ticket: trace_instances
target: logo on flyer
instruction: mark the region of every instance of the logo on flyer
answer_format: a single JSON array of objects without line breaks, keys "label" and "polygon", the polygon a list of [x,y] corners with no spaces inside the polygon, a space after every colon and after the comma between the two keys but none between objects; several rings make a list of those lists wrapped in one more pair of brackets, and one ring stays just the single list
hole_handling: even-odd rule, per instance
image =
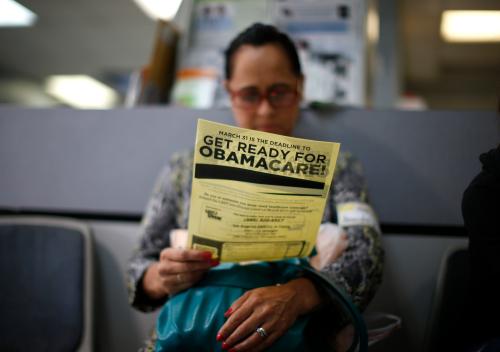
[{"label": "logo on flyer", "polygon": [[206,215],[207,213],[208,218],[221,221],[219,220],[223,219],[219,216],[217,210],[205,209]]}]

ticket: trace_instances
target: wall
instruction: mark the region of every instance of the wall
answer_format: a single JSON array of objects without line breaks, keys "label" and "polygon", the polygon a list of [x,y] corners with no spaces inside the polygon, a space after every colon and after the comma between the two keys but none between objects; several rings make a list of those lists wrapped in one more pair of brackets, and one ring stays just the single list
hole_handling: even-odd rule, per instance
[{"label": "wall", "polygon": [[[0,207],[80,211],[94,213],[130,214],[137,215],[142,212],[157,174],[173,152],[192,147],[197,117],[231,123],[230,111],[225,110],[210,110],[206,111],[166,108],[121,109],[106,111],[78,111],[67,109],[52,109],[48,110],[0,108]],[[480,168],[478,155],[496,146],[500,139],[495,112],[428,112],[372,111],[351,109],[322,113],[304,112],[296,132],[298,136],[342,142],[341,150],[351,150],[363,163],[374,204],[382,223],[432,225],[462,225],[460,203],[463,190]]]}]

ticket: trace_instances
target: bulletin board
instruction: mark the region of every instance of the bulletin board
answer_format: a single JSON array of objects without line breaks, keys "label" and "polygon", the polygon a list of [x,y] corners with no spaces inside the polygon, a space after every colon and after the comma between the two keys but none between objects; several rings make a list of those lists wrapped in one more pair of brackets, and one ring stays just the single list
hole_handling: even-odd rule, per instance
[{"label": "bulletin board", "polygon": [[187,47],[178,69],[207,68],[213,69],[216,73],[213,89],[203,92],[210,95],[211,107],[229,106],[228,98],[222,86],[224,55],[224,50],[235,35],[244,28],[255,22],[274,24],[281,30],[290,35],[297,45],[306,81],[304,93],[305,103],[316,102],[355,106],[363,106],[365,102],[366,80],[366,15],[367,11],[366,0],[341,1],[337,0],[266,0],[262,1],[248,0],[193,0],[192,5]]}]

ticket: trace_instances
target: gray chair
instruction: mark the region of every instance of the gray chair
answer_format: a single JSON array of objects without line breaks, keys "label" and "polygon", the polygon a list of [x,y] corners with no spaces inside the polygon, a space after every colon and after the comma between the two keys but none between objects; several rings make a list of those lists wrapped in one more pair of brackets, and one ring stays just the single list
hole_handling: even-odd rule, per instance
[{"label": "gray chair", "polygon": [[70,219],[39,217],[0,217],[0,351],[93,351],[93,314],[92,310],[93,304],[93,248],[91,232],[84,223]]},{"label": "gray chair", "polygon": [[466,246],[454,246],[447,249],[443,256],[437,278],[432,307],[428,328],[426,335],[426,351],[432,352],[437,351],[455,350],[456,346],[463,347],[464,336],[461,335],[465,319],[468,297],[470,270],[470,262],[468,250]]}]

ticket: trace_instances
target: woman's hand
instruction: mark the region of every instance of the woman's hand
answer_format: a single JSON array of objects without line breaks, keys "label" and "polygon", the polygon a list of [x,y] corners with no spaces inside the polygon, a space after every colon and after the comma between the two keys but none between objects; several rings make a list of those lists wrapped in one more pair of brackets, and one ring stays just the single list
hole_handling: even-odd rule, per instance
[{"label": "woman's hand", "polygon": [[147,295],[154,299],[159,299],[182,291],[191,287],[202,278],[205,273],[212,267],[218,265],[220,261],[212,260],[212,252],[205,251],[174,248],[169,248],[163,249],[160,255],[160,260],[149,267],[144,275],[143,282],[143,288]]},{"label": "woman's hand", "polygon": [[[304,278],[298,278],[280,286],[264,287],[248,291],[236,301],[232,305],[224,315],[229,318],[219,331],[216,337],[217,341],[222,341],[222,348],[237,352],[250,351],[254,352],[263,350],[271,345],[290,328],[298,317],[311,311],[318,307],[322,303],[319,295],[311,280]],[[256,331],[261,326],[267,334],[265,337],[260,336]]]}]

